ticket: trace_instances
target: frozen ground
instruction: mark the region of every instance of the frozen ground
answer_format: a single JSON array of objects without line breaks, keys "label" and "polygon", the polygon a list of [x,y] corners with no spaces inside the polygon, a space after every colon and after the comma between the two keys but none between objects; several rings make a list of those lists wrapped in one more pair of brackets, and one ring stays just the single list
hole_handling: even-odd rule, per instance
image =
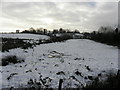
[{"label": "frozen ground", "polygon": [[20,33],[22,34],[1,34],[0,37],[9,38],[13,38],[26,39],[32,39],[36,40],[43,39],[48,39],[49,37],[44,35],[30,34],[24,34]]},{"label": "frozen ground", "polygon": [[[40,76],[41,76],[42,80],[46,78],[46,82],[45,85],[49,85],[49,87],[58,88],[58,82],[61,78],[64,80],[63,85],[64,89],[66,87],[78,87],[84,85],[88,82],[91,81],[90,78],[96,76],[100,75],[104,77],[104,73],[110,70],[115,71],[118,69],[118,50],[116,47],[110,46],[92,41],[84,39],[72,39],[74,40],[69,40],[65,42],[57,43],[42,44],[37,46],[32,49],[30,49],[24,50],[19,48],[10,50],[11,51],[2,53],[2,57],[4,57],[10,55],[16,55],[17,57],[25,59],[25,62],[17,64],[12,64],[5,66],[0,66],[1,70],[0,69],[0,73],[2,76],[2,87],[12,87],[10,86],[16,87],[25,86],[30,79],[34,79],[34,80],[38,81]],[[7,78],[14,73],[15,73],[9,80]]]}]

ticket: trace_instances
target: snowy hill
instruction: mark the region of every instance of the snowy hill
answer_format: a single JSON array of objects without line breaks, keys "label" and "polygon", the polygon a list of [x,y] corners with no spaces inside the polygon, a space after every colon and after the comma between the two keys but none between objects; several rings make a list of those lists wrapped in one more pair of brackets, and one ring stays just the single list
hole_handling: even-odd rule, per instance
[{"label": "snowy hill", "polygon": [[[101,74],[101,77],[105,77],[104,75],[107,71],[111,70],[116,71],[118,68],[118,49],[115,47],[106,45],[92,41],[83,39],[84,40],[79,39],[75,40],[74,38],[73,40],[69,40],[65,42],[59,43],[52,43],[39,45],[31,49],[24,50],[19,48],[10,50],[11,51],[2,53],[3,58],[4,57],[10,55],[15,55],[20,58],[24,58],[25,62],[16,64],[12,64],[5,66],[0,66],[0,68],[2,68],[0,72],[2,75],[2,87],[12,87],[10,86],[16,87],[23,86],[27,85],[28,81],[31,79],[38,81],[41,75],[41,78],[46,80],[46,85],[53,88],[58,88],[58,83],[59,79],[63,78],[63,87],[72,87],[76,88],[78,84],[78,86],[86,85],[87,82],[91,81],[90,77],[98,76],[98,74]],[[11,75],[14,75],[8,80],[7,78]]]}]

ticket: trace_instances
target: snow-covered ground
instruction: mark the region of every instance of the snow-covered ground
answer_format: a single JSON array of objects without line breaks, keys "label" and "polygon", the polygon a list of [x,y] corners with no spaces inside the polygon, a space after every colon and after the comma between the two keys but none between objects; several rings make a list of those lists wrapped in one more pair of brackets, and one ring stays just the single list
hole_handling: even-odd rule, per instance
[{"label": "snow-covered ground", "polygon": [[[104,73],[108,71],[109,70],[116,71],[118,68],[118,50],[116,47],[110,46],[92,41],[91,40],[81,39],[73,39],[65,42],[56,43],[42,44],[37,46],[32,49],[30,49],[24,50],[19,48],[10,50],[11,51],[2,53],[2,57],[4,57],[10,55],[16,55],[17,57],[25,59],[25,62],[16,64],[12,64],[5,66],[0,66],[1,69],[0,72],[2,75],[2,87],[9,87],[13,86],[14,87],[18,87],[22,86],[27,85],[27,82],[31,79],[38,81],[40,76],[42,75],[42,77],[40,78],[44,79],[47,77],[48,80],[47,80],[46,84],[53,88],[58,88],[58,82],[61,78],[64,80],[63,85],[64,89],[66,87],[76,87],[81,86],[82,83],[84,85],[91,80],[88,78],[91,76],[97,76],[101,73],[104,77]],[[7,78],[14,73],[16,73],[8,80]]]},{"label": "snow-covered ground", "polygon": [[26,39],[32,39],[36,40],[43,39],[48,39],[49,37],[45,35],[41,35],[33,34],[26,34],[20,33],[22,34],[1,34],[0,37],[9,38],[13,38]]}]

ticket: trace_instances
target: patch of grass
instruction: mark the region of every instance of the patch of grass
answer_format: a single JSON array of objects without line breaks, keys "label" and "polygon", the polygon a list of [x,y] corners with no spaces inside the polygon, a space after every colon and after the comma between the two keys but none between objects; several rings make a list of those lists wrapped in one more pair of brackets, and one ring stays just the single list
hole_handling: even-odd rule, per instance
[{"label": "patch of grass", "polygon": [[77,71],[75,71],[75,74],[79,76],[82,76],[81,71],[80,73],[77,69]]},{"label": "patch of grass", "polygon": [[48,90],[53,88],[49,88],[49,83],[47,83],[52,81],[52,79],[48,77],[42,78],[42,75],[41,77],[40,75],[39,80],[33,79],[31,79],[27,82],[28,86],[28,87],[26,88],[31,89],[35,90],[33,89],[37,90],[35,89],[40,90],[44,88]]},{"label": "patch of grass", "polygon": [[89,68],[91,67],[85,65],[85,66],[88,71],[93,71]]},{"label": "patch of grass", "polygon": [[64,59],[60,59],[60,62],[63,63],[64,63]]},{"label": "patch of grass", "polygon": [[15,64],[18,63],[24,62],[24,60],[20,60],[19,58],[14,55],[10,55],[12,56],[7,56],[3,58],[2,58],[1,62],[1,66],[5,66],[10,64],[11,63]]},{"label": "patch of grass", "polygon": [[33,44],[32,44],[28,42],[24,42],[25,39],[20,39],[16,38],[18,39],[8,38],[2,38],[2,52],[6,51],[10,51],[8,50],[16,48],[28,49],[28,47],[32,48]]},{"label": "patch of grass", "polygon": [[[64,36],[60,37],[50,37],[50,39],[46,40],[38,40],[38,42],[30,43],[31,39],[22,39],[14,38],[16,39],[12,38],[2,38],[2,49],[0,49],[2,52],[7,51],[11,50],[9,49],[19,48],[26,49],[35,47],[37,45],[51,43],[56,42],[60,42],[70,39],[68,36]],[[29,42],[25,42],[24,40],[29,40]]]},{"label": "patch of grass", "polygon": [[56,73],[58,75],[65,75],[65,72],[61,71]]},{"label": "patch of grass", "polygon": [[9,77],[7,77],[7,80],[10,80],[13,76],[19,74],[17,73],[11,73]]}]

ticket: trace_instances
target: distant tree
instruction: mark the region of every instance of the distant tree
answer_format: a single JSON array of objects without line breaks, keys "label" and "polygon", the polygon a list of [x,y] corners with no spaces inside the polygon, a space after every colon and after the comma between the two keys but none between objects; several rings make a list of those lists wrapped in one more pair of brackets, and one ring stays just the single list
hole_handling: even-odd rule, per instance
[{"label": "distant tree", "polygon": [[75,33],[80,33],[79,30],[76,29],[74,32]]},{"label": "distant tree", "polygon": [[84,37],[85,38],[90,38],[90,33],[89,32],[85,32],[83,33]]},{"label": "distant tree", "polygon": [[60,28],[59,31],[59,33],[65,33],[68,32],[64,29]]},{"label": "distant tree", "polygon": [[32,27],[30,28],[29,29],[30,33],[36,33],[36,30]]},{"label": "distant tree", "polygon": [[25,30],[20,33],[30,33],[30,31],[26,30]]},{"label": "distant tree", "polygon": [[30,30],[28,31],[32,31],[36,30],[32,27],[28,29]]},{"label": "distant tree", "polygon": [[69,33],[71,32],[68,28],[66,32]]},{"label": "distant tree", "polygon": [[115,32],[118,33],[118,28],[117,29],[116,27]]},{"label": "distant tree", "polygon": [[108,26],[101,26],[98,30],[99,33],[103,33],[114,32],[114,29],[112,27]]},{"label": "distant tree", "polygon": [[36,33],[36,30],[34,30],[30,32],[35,33]]},{"label": "distant tree", "polygon": [[99,32],[93,31],[91,34],[91,38],[89,38],[95,41],[102,42],[100,43],[105,43],[111,45],[118,46],[120,49],[120,34],[118,30],[118,28],[114,29],[111,27],[100,27],[98,31]]},{"label": "distant tree", "polygon": [[44,29],[44,34],[47,34],[47,29]]},{"label": "distant tree", "polygon": [[91,32],[94,34],[92,35],[96,35],[97,32],[95,31]]},{"label": "distant tree", "polygon": [[42,28],[38,28],[37,27],[36,32],[40,34],[44,34],[44,29]]},{"label": "distant tree", "polygon": [[59,30],[59,33],[63,33],[63,29],[61,27]]},{"label": "distant tree", "polygon": [[55,28],[53,31],[53,34],[57,34],[58,32],[57,28],[56,30]]}]

